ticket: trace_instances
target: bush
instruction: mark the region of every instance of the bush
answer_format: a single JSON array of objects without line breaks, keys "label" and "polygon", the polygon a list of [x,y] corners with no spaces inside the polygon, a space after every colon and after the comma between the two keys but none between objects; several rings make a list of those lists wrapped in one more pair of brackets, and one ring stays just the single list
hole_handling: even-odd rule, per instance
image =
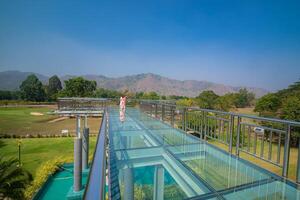
[{"label": "bush", "polygon": [[50,176],[54,174],[59,168],[59,166],[63,164],[66,160],[65,160],[61,158],[56,158],[58,159],[51,160],[44,163],[39,167],[36,173],[36,175],[33,181],[30,186],[26,188],[25,195],[26,199],[32,199],[33,197],[47,180],[49,177]]}]

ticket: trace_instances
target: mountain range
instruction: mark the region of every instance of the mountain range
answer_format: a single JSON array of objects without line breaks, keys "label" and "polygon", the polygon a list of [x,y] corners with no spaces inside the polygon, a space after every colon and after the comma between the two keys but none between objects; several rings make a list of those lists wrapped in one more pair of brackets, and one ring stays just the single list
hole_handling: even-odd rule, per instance
[{"label": "mountain range", "polygon": [[[99,87],[121,91],[128,90],[132,92],[141,92],[139,91],[147,92],[154,91],[162,95],[174,95],[194,97],[198,95],[203,91],[208,90],[213,90],[216,94],[221,95],[232,92],[238,92],[240,88],[245,88],[254,93],[257,98],[260,97],[269,92],[268,90],[260,88],[252,87],[238,87],[215,83],[207,81],[189,80],[184,80],[184,81],[173,79],[150,73],[144,73],[146,74],[141,74],[126,76],[115,78],[108,77],[101,75],[82,75],[83,78],[90,80],[94,80],[97,82],[97,86]],[[18,90],[19,86],[26,77],[31,74],[35,74],[39,78],[43,84],[47,84],[49,77],[41,74],[29,72],[11,71],[4,71],[0,73],[0,90]],[[76,76],[68,75],[59,77],[63,81]]]}]

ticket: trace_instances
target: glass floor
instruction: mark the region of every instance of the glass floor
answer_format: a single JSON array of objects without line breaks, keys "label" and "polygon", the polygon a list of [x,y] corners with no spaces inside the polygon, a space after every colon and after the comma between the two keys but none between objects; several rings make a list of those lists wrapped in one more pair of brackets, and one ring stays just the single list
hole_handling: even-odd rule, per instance
[{"label": "glass floor", "polygon": [[137,109],[131,108],[127,108],[124,122],[124,116],[120,117],[119,109],[109,108],[109,175],[110,173],[109,185],[110,195],[112,199],[226,199],[247,200],[270,199],[274,200],[279,199],[300,199],[300,190],[297,190],[294,183],[287,181],[284,182],[282,178],[262,168],[256,166],[242,159],[236,157],[195,137],[180,130],[172,127],[141,112]]}]

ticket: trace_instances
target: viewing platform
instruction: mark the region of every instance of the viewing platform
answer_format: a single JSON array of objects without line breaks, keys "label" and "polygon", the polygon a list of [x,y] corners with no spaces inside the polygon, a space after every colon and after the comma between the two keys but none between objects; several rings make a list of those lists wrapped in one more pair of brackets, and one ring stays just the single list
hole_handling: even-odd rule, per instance
[{"label": "viewing platform", "polygon": [[[146,101],[140,101],[136,107],[126,107],[125,119],[120,119],[120,109],[108,102],[102,109],[102,121],[93,160],[88,168],[88,176],[86,186],[81,187],[83,170],[78,168],[83,161],[79,157],[78,150],[82,145],[81,140],[82,134],[76,135],[74,149],[74,180],[71,190],[79,189],[81,195],[77,196],[78,199],[150,199],[262,199],[300,199],[299,178],[299,160],[298,160],[296,180],[289,179],[290,139],[292,131],[299,127],[300,123],[296,122],[230,113],[204,109],[179,107],[170,102]],[[279,168],[282,173],[278,175],[241,157],[242,153]],[[214,143],[219,143],[227,148],[222,148]],[[211,140],[216,142],[211,144]]]}]

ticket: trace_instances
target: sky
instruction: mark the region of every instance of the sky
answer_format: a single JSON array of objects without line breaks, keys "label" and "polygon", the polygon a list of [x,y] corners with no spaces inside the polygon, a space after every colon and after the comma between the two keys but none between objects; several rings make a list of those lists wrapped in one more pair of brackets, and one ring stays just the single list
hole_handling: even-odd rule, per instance
[{"label": "sky", "polygon": [[300,79],[300,1],[276,0],[239,0],[235,1],[225,0],[138,0],[134,1],[126,0],[87,1],[69,0],[34,0],[0,0],[0,71],[15,70],[40,73],[47,75],[64,75],[68,74],[77,75],[90,74],[114,77],[143,73],[153,73],[180,80],[205,80],[235,86],[248,86],[264,88],[273,91],[284,88]]}]

